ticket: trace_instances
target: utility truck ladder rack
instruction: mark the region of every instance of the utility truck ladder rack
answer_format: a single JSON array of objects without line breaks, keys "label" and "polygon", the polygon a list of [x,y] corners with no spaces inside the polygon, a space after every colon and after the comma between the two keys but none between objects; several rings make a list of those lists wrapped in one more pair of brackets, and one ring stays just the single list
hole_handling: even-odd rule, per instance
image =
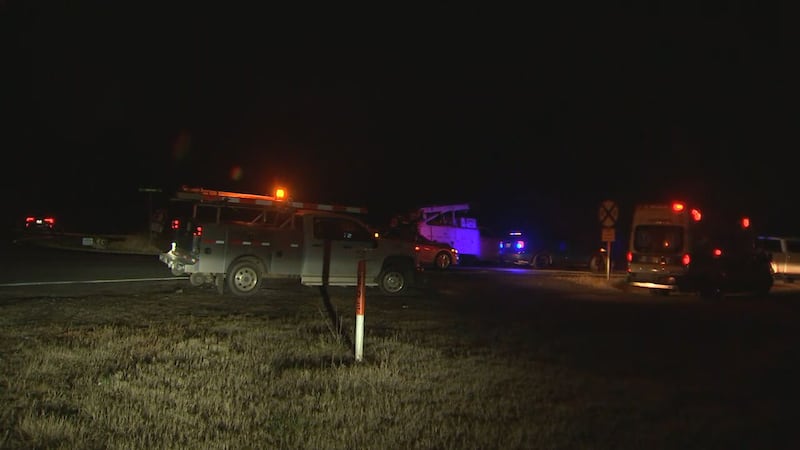
[{"label": "utility truck ladder rack", "polygon": [[256,216],[247,220],[254,223],[259,222],[265,223],[270,222],[279,226],[281,217],[290,217],[294,212],[304,210],[312,210],[359,214],[367,214],[367,209],[362,207],[300,202],[279,198],[275,196],[205,189],[201,187],[192,187],[182,186],[173,200],[192,203],[192,217],[197,218],[199,207],[216,208],[216,223],[220,222],[223,209],[228,209],[256,213]]}]

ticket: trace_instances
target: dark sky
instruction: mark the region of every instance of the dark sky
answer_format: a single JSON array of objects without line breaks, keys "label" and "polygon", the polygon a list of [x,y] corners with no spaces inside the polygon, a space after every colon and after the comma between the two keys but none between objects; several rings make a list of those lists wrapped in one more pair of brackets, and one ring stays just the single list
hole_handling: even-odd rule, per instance
[{"label": "dark sky", "polygon": [[137,189],[154,186],[169,194],[182,184],[245,192],[268,192],[278,183],[288,187],[296,200],[366,206],[380,217],[428,204],[470,203],[480,222],[499,229],[518,227],[559,229],[578,221],[596,226],[597,205],[606,198],[618,201],[624,214],[634,202],[681,198],[707,207],[743,207],[773,231],[800,233],[800,217],[793,210],[794,171],[789,164],[797,147],[798,101],[795,31],[789,27],[789,11],[734,2],[716,7],[620,6],[594,11],[559,11],[454,5],[420,9],[286,10],[190,4],[146,10],[139,4],[100,6],[103,2],[29,2],[0,0],[0,36],[3,42],[2,97],[2,137],[9,224],[31,210],[50,210],[76,224],[87,220],[134,221],[141,216],[147,197]]}]

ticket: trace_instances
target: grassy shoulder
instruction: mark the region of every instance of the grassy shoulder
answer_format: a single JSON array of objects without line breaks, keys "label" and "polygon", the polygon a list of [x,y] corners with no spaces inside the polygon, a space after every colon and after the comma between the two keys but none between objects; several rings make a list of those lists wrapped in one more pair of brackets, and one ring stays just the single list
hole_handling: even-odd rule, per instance
[{"label": "grassy shoulder", "polygon": [[[759,372],[771,360],[764,351],[787,355],[798,336],[778,342],[770,327],[745,324],[761,345],[743,346],[742,324],[729,320],[723,327],[692,328],[683,316],[665,311],[632,312],[610,305],[538,303],[497,292],[489,296],[455,297],[431,293],[399,299],[370,294],[366,308],[364,361],[356,362],[353,356],[353,291],[334,289],[326,297],[313,288],[268,289],[258,298],[239,299],[216,295],[214,291],[163,283],[133,291],[100,286],[82,292],[42,290],[0,300],[0,377],[3,381],[0,448],[437,448],[646,448],[651,449],[759,447],[780,448],[780,392],[764,388],[758,397],[741,396],[755,386]],[[759,416],[733,414],[743,406],[760,412]],[[760,432],[774,426],[771,435]]]}]

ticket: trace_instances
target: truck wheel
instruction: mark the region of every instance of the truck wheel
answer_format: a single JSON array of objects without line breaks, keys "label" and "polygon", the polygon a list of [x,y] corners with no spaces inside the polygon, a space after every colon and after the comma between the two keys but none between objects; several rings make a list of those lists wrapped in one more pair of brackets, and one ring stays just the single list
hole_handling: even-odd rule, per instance
[{"label": "truck wheel", "polygon": [[551,262],[550,255],[546,253],[540,253],[535,255],[531,261],[531,266],[536,269],[544,269],[550,266]]},{"label": "truck wheel", "polygon": [[232,264],[225,278],[229,289],[234,295],[242,297],[253,295],[258,292],[261,286],[263,278],[263,271],[258,261],[251,258],[244,258]]},{"label": "truck wheel", "polygon": [[606,258],[602,255],[593,255],[590,260],[589,264],[589,268],[591,272],[595,273],[606,272]]},{"label": "truck wheel", "polygon": [[225,290],[225,274],[223,273],[219,273],[217,274],[213,274],[213,279],[214,285],[216,290],[219,295],[223,295]]},{"label": "truck wheel", "polygon": [[402,293],[406,290],[409,281],[407,273],[397,267],[387,267],[380,273],[378,281],[379,288],[384,294],[391,295],[398,295]]},{"label": "truck wheel", "polygon": [[441,252],[436,255],[434,260],[436,268],[440,270],[445,270],[451,265],[452,261],[450,255],[446,252]]}]

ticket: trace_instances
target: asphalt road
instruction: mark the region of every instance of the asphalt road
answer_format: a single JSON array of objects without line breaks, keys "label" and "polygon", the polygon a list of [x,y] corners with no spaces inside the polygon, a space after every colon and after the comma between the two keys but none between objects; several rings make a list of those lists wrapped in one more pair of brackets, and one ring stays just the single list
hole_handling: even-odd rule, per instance
[{"label": "asphalt road", "polygon": [[157,255],[119,252],[113,253],[64,249],[40,246],[31,241],[15,241],[11,239],[5,239],[0,244],[0,285],[16,285],[50,283],[101,282],[108,282],[122,280],[151,280],[175,278],[164,264],[160,262]]},{"label": "asphalt road", "polygon": [[[63,248],[35,245],[36,240],[24,240],[4,239],[0,243],[0,286],[57,285],[126,282],[169,281],[188,284],[185,277],[175,277],[150,249],[145,253],[136,251],[108,253],[84,248],[79,246]],[[652,297],[642,290],[627,292],[612,287],[622,280],[622,273],[613,273],[609,281],[604,274],[591,274],[585,271],[534,270],[527,268],[478,267],[452,267],[446,271],[427,270],[424,277],[427,287],[455,294],[471,295],[480,292],[489,295],[506,292],[518,285],[531,289],[563,290],[571,286],[575,288],[571,295],[613,297],[618,301],[627,299],[636,302]],[[778,280],[769,297],[791,299],[800,298],[800,284],[787,284]],[[694,297],[685,295],[671,295],[672,300],[679,301]]]}]

